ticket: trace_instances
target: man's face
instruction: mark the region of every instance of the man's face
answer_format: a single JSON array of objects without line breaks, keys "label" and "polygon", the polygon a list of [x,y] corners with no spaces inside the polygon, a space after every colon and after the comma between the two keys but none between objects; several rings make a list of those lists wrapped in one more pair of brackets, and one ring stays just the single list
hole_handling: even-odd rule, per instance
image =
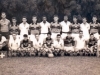
[{"label": "man's face", "polygon": [[37,17],[33,17],[32,20],[34,22],[38,21],[37,20]]},{"label": "man's face", "polygon": [[43,17],[43,22],[46,22],[47,18],[45,17]]},{"label": "man's face", "polygon": [[12,22],[15,23],[17,22],[16,19],[12,19]]},{"label": "man's face", "polygon": [[94,37],[94,35],[91,35],[90,38],[93,39]]},{"label": "man's face", "polygon": [[39,35],[34,36],[37,38],[35,39],[39,39]]},{"label": "man's face", "polygon": [[86,18],[83,18],[83,23],[86,23],[87,22]]},{"label": "man's face", "polygon": [[59,17],[58,19],[58,17],[54,17],[54,22],[58,22]]},{"label": "man's face", "polygon": [[13,38],[15,39],[16,38],[16,34],[13,34]]},{"label": "man's face", "polygon": [[73,18],[73,22],[76,23],[77,22],[77,18]]},{"label": "man's face", "polygon": [[61,36],[57,36],[57,40],[60,40]]},{"label": "man's face", "polygon": [[81,38],[83,35],[83,33],[81,31],[79,35]]},{"label": "man's face", "polygon": [[96,19],[98,18],[94,17],[92,18],[93,22],[96,22],[98,20]]},{"label": "man's face", "polygon": [[68,17],[66,16],[64,16],[64,21],[67,21],[68,19]]},{"label": "man's face", "polygon": [[2,19],[5,19],[6,18],[6,14],[4,13],[1,14]]},{"label": "man's face", "polygon": [[49,38],[51,38],[51,35],[49,34],[46,36]]},{"label": "man's face", "polygon": [[26,23],[28,21],[26,20],[28,19],[24,18],[22,19],[23,23]]},{"label": "man's face", "polygon": [[71,35],[72,34],[68,33],[68,37],[71,37]]},{"label": "man's face", "polygon": [[24,40],[27,40],[28,38],[29,37],[24,37]]}]

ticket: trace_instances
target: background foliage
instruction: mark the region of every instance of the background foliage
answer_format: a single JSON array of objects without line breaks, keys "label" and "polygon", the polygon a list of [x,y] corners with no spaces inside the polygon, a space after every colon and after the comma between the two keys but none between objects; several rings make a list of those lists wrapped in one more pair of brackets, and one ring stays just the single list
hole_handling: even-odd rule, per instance
[{"label": "background foliage", "polygon": [[4,11],[7,13],[7,18],[11,20],[12,17],[15,16],[17,17],[18,21],[18,22],[22,22],[21,21],[22,16],[27,16],[29,24],[31,21],[32,15],[38,15],[38,20],[41,21],[41,17],[44,15],[46,15],[48,19],[49,22],[53,21],[52,20],[52,18],[54,14],[58,14],[60,18],[59,22],[60,21],[63,20],[63,15],[65,15],[66,14],[67,16],[68,14],[70,21],[73,15],[77,15],[79,20],[81,20],[81,16],[86,16],[89,22],[91,21],[91,18],[94,14],[98,16],[98,21],[100,21],[100,0],[0,0],[0,14],[3,10]]}]

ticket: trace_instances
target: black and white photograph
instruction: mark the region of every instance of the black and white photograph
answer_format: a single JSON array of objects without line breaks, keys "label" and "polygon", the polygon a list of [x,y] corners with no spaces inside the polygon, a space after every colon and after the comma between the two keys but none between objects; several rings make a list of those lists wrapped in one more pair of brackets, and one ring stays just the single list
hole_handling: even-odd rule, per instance
[{"label": "black and white photograph", "polygon": [[100,0],[0,0],[0,75],[100,75]]}]

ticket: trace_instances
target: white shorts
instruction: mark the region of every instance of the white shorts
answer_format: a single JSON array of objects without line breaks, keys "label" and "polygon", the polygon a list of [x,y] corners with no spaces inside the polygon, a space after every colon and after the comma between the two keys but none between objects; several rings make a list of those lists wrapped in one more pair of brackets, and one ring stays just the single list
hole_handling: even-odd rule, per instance
[{"label": "white shorts", "polygon": [[55,40],[57,36],[57,34],[61,34],[59,33],[52,33],[51,38]]},{"label": "white shorts", "polygon": [[62,33],[61,38],[64,39],[66,38],[67,34],[68,33]]},{"label": "white shorts", "polygon": [[74,33],[73,32],[71,36],[75,38],[76,40],[79,36],[79,34]]},{"label": "white shorts", "polygon": [[64,47],[65,52],[66,51],[70,51],[68,50],[74,51],[74,47],[72,46],[70,47]]},{"label": "white shorts", "polygon": [[40,34],[40,38],[43,42],[44,40],[47,36],[47,34]]}]

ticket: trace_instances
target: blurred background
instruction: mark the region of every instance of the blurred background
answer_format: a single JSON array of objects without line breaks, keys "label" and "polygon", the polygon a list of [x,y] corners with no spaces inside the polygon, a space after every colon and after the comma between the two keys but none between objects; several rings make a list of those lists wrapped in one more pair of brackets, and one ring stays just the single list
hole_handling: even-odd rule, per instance
[{"label": "blurred background", "polygon": [[39,22],[41,21],[41,17],[44,15],[46,15],[48,19],[48,20],[50,23],[53,19],[53,15],[55,14],[59,15],[59,19],[60,17],[59,21],[62,21],[63,20],[63,16],[66,15],[70,16],[69,17],[70,22],[72,20],[72,16],[75,15],[77,15],[79,20],[81,21],[82,17],[83,16],[87,17],[88,22],[92,21],[91,20],[91,18],[93,15],[97,15],[99,23],[100,21],[100,0],[0,0],[0,14],[3,11],[7,13],[7,18],[11,20],[12,17],[17,17],[18,23],[22,22],[21,21],[22,16],[27,16],[28,22],[31,23],[31,20],[33,15],[37,15],[38,16],[38,20]]}]

